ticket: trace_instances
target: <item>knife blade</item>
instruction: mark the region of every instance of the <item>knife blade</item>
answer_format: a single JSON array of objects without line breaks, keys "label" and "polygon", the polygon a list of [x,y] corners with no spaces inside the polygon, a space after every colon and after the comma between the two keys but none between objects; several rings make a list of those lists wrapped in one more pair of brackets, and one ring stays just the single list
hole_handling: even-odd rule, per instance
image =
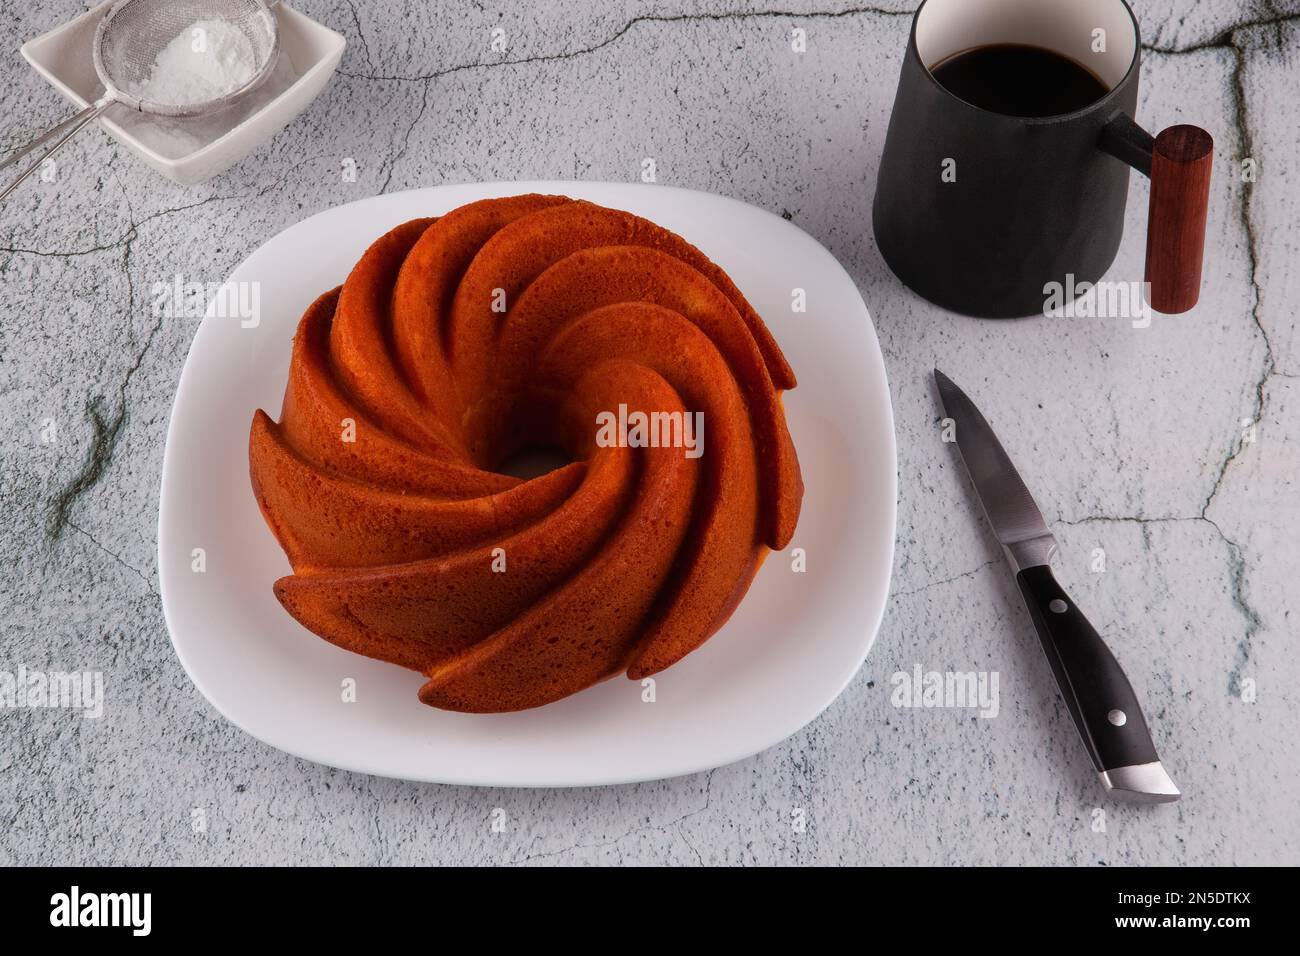
[{"label": "knife blade", "polygon": [[1058,551],[1056,540],[1019,474],[991,427],[970,398],[938,369],[933,370],[945,414],[954,424],[957,447],[985,514],[1011,568],[1069,712],[1102,783],[1115,796],[1142,803],[1172,802],[1182,796],[1159,760],[1133,687],[1108,647],[1052,574],[1049,564]]}]

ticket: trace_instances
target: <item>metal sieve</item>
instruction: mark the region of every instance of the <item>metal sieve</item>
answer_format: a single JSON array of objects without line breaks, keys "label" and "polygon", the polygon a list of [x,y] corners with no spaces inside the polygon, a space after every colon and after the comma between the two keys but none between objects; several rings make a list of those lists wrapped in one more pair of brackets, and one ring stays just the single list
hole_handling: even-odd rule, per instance
[{"label": "metal sieve", "polygon": [[[0,162],[1,171],[50,143],[54,143],[0,193],[0,201],[85,126],[116,102],[142,112],[173,117],[189,117],[220,110],[265,81],[272,71],[279,48],[277,21],[264,0],[119,0],[97,25],[93,46],[93,63],[105,93],[97,100]],[[254,55],[254,65],[247,83],[210,101],[180,103],[139,98],[128,92],[146,81],[161,51],[194,23],[205,20],[221,20],[239,29],[249,41]]]}]

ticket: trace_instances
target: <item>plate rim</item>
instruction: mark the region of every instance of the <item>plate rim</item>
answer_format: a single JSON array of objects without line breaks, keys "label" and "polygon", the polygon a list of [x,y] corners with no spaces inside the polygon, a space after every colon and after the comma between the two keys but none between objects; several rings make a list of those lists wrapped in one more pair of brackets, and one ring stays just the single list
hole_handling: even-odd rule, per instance
[{"label": "plate rim", "polygon": [[719,747],[714,756],[684,760],[678,765],[643,773],[593,773],[579,779],[571,771],[558,775],[564,779],[515,779],[474,770],[454,774],[443,770],[419,777],[373,765],[361,754],[326,754],[309,745],[285,746],[244,724],[220,704],[177,640],[177,628],[168,594],[169,564],[163,560],[169,486],[177,482],[168,479],[177,466],[173,452],[173,433],[196,347],[220,297],[216,296],[192,337],[169,410],[160,483],[156,542],[160,601],[172,648],[192,684],[221,717],[263,744],[300,759],[349,772],[421,783],[526,789],[554,789],[621,785],[672,779],[726,766],[766,751],[807,727],[837,701],[861,668],[878,638],[892,587],[897,539],[897,436],[886,364],[874,320],[857,284],[841,262],[822,243],[789,220],[759,206],[718,193],[667,185],[595,180],[496,180],[464,183],[449,183],[363,197],[323,209],[287,226],[259,244],[234,266],[220,285],[223,289],[259,253],[288,233],[305,228],[316,219],[355,206],[452,190],[484,190],[480,198],[491,198],[504,188],[526,192],[581,191],[589,187],[661,191],[700,196],[757,211],[796,231],[814,244],[846,279],[862,303],[867,322],[864,331],[868,340],[867,361],[875,360],[880,371],[876,398],[884,419],[885,445],[875,450],[885,461],[888,542],[879,602],[864,624],[868,635],[860,655],[836,683],[835,691],[792,727],[760,745],[746,743],[734,748]]}]

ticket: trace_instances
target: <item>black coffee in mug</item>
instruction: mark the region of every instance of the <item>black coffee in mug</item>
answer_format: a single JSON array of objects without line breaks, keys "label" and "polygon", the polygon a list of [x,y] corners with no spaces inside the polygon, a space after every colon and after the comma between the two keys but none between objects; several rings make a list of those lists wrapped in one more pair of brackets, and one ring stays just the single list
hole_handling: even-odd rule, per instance
[{"label": "black coffee in mug", "polygon": [[1072,113],[1085,108],[1106,95],[1110,88],[1090,70],[1069,57],[1042,47],[1010,43],[978,47],[958,53],[931,67],[931,73],[950,92],[974,106],[1000,114],[1022,117],[1044,117]]}]

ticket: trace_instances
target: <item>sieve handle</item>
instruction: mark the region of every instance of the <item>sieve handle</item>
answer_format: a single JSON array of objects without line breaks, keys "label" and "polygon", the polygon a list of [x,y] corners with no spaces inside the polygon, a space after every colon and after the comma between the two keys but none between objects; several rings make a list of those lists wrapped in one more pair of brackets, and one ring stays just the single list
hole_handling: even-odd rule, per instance
[{"label": "sieve handle", "polygon": [[53,140],[54,144],[42,155],[32,161],[22,173],[0,192],[0,201],[8,196],[14,189],[37,169],[43,161],[51,156],[69,141],[82,128],[97,117],[115,101],[111,96],[105,96],[42,134],[25,146],[0,161],[0,170],[6,169]]}]

